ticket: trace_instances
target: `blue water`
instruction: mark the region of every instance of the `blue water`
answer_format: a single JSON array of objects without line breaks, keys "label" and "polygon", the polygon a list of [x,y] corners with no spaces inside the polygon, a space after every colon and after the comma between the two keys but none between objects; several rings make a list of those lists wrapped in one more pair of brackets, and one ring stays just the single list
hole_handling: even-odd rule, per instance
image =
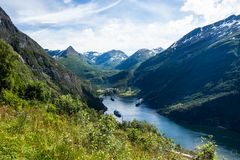
[{"label": "blue water", "polygon": [[109,97],[105,97],[103,101],[104,105],[108,108],[106,114],[113,114],[114,110],[118,110],[122,115],[122,118],[119,118],[116,117],[117,120],[122,121],[122,119],[126,121],[130,121],[134,119],[140,120],[144,120],[154,125],[159,129],[161,133],[164,133],[166,137],[172,138],[176,144],[179,144],[185,148],[193,150],[197,146],[202,144],[201,137],[205,137],[210,134],[214,136],[214,140],[216,141],[217,145],[217,151],[218,159],[223,160],[223,159],[234,160],[240,160],[240,134],[228,131],[224,129],[217,128],[213,128],[201,126],[186,126],[180,125],[163,116],[162,116],[145,104],[143,104],[138,107],[135,106],[137,100],[134,98],[123,98],[115,97],[113,102]]}]

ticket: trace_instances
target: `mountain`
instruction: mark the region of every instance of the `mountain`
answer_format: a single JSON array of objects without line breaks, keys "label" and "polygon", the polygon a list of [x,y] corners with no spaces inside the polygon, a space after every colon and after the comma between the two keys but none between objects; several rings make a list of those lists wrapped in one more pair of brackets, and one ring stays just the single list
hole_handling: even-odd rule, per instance
[{"label": "mountain", "polygon": [[89,63],[94,64],[96,63],[96,58],[102,54],[102,53],[97,52],[93,51],[88,51],[90,52],[85,52],[83,55],[88,59]]},{"label": "mountain", "polygon": [[[35,81],[37,80],[46,83],[48,87],[54,90],[56,94],[71,94],[77,96],[79,96],[89,104],[89,106],[95,107],[97,109],[101,110],[105,110],[105,108],[98,98],[95,98],[92,93],[92,90],[89,84],[77,77],[76,75],[69,71],[55,60],[49,57],[43,48],[36,42],[28,36],[17,29],[12,22],[10,18],[0,6],[0,39],[1,39],[8,43],[19,56],[22,61],[18,63],[23,63],[30,71]],[[20,71],[24,73],[26,71]]]},{"label": "mountain", "polygon": [[59,50],[54,50],[44,49],[46,53],[47,51],[48,55],[52,56],[53,58],[57,58],[61,53],[63,51]]},{"label": "mountain", "polygon": [[208,43],[212,43],[216,41],[224,38],[228,36],[229,35],[231,35],[236,32],[239,31],[239,23],[240,15],[237,16],[233,15],[225,19],[212,24],[206,26],[201,28],[197,28],[192,31],[183,37],[178,41],[173,44],[170,48],[175,49],[182,47],[182,48],[190,45],[206,41]]},{"label": "mountain", "polygon": [[96,58],[96,62],[95,64],[103,67],[104,68],[111,69],[115,67],[119,64],[124,60],[128,58],[128,56],[123,52],[119,50],[112,50],[107,52],[106,52],[101,55],[97,57]]},{"label": "mountain", "polygon": [[69,46],[67,49],[59,53],[61,54],[58,56],[62,57],[66,57],[72,55],[77,55],[81,56],[81,54],[76,51],[72,46]]},{"label": "mountain", "polygon": [[163,50],[162,48],[158,48],[158,49],[151,50],[147,49],[141,49],[136,52],[131,56],[127,58],[127,59],[123,61],[118,65],[117,64],[116,69],[125,70],[133,69],[134,68],[138,67],[141,63],[145,61],[151,57],[155,56],[156,54],[161,52]]},{"label": "mountain", "polygon": [[62,57],[66,57],[72,55],[82,55],[76,51],[72,46],[69,46],[67,49],[63,50],[53,50],[45,49],[45,50],[48,54],[49,55],[54,58],[56,59]]},{"label": "mountain", "polygon": [[[60,51],[62,50],[53,50],[45,49],[46,52],[52,57],[56,59],[58,59],[65,60],[62,58],[75,57],[78,59],[79,70],[83,69],[87,67],[94,69],[102,70],[103,69],[114,69],[114,67],[120,63],[128,57],[125,53],[119,50],[113,50],[103,53],[101,53],[93,51],[86,52],[82,54],[77,52],[72,46],[69,46],[66,50]],[[78,70],[77,65],[74,70],[71,67],[70,70],[72,70],[76,74],[75,70]],[[67,65],[67,67],[65,62],[64,66],[66,66],[68,69],[70,64]],[[73,59],[72,63],[73,62],[72,64],[75,65]],[[82,65],[84,62],[85,67]],[[80,74],[77,73],[79,76]],[[85,77],[84,74],[83,77]]]},{"label": "mountain", "polygon": [[233,130],[240,131],[240,116],[240,55],[240,16],[233,15],[225,19],[201,28],[197,28],[192,31],[173,44],[168,49],[144,62],[136,69],[131,83],[141,89],[140,95],[158,111],[163,114],[173,119],[190,123],[207,125],[222,126]]},{"label": "mountain", "polygon": [[115,73],[114,71],[105,70],[103,69],[91,62],[89,62],[91,55],[96,55],[95,52],[88,52],[88,54],[85,53],[83,54],[78,53],[73,47],[69,46],[68,48],[62,51],[54,50],[56,51],[51,51],[46,49],[47,53],[54,58],[60,63],[77,75],[85,80],[90,82],[96,85],[100,85],[105,83],[105,77],[109,76]]},{"label": "mountain", "polygon": [[161,47],[157,48],[151,50],[155,53],[155,55],[160,53],[164,51],[165,50]]}]

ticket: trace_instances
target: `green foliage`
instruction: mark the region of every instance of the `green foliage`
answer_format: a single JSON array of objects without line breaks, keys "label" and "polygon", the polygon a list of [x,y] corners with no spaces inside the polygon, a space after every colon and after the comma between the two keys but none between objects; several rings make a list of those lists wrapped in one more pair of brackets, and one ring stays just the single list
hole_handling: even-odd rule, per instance
[{"label": "green foliage", "polygon": [[16,109],[20,109],[28,104],[28,102],[26,100],[22,99],[17,95],[12,92],[13,91],[5,90],[6,89],[2,90],[1,95],[0,93],[1,97],[0,99],[4,104],[14,107]]},{"label": "green foliage", "polygon": [[14,52],[10,46],[5,42],[1,40],[0,41],[0,91],[4,88],[8,89],[12,89],[14,85],[14,72],[16,65],[17,54],[15,53]]},{"label": "green foliage", "polygon": [[[99,114],[99,113],[83,105],[78,113],[72,113],[71,116],[64,114],[59,115],[52,112],[48,112],[44,107],[27,107],[23,108],[22,112],[17,112],[13,109],[9,107],[0,106],[0,159],[84,159],[114,159],[118,160],[127,159],[132,160],[139,159],[157,159],[161,160],[170,159],[176,159],[180,160],[185,159],[181,155],[173,152],[172,141],[167,139],[158,133],[150,126],[145,122],[140,122],[136,121],[123,124],[118,123],[113,116]],[[78,100],[74,100],[70,95],[60,97],[59,100],[65,102],[62,104],[76,105]],[[137,134],[135,139],[130,138],[131,130],[134,130]]]},{"label": "green foliage", "polygon": [[[198,151],[199,150],[197,155],[195,159],[198,160],[216,160],[216,143],[212,140],[212,136],[209,136],[208,141],[207,143],[203,145],[198,147]],[[203,138],[203,142],[206,142],[207,139]]]},{"label": "green foliage", "polygon": [[[207,38],[203,41],[195,41],[182,45],[179,43],[175,49],[171,48],[167,49],[161,54],[159,54],[141,64],[134,73],[134,76],[129,83],[141,90],[141,96],[143,96],[145,101],[149,103],[162,114],[164,114],[177,121],[187,122],[194,124],[217,126],[221,125],[222,126],[229,129],[240,132],[240,115],[239,117],[240,109],[239,89],[240,79],[240,63],[239,54],[240,56],[239,43],[240,33],[238,29],[235,33],[218,38],[217,39]],[[188,36],[192,36],[191,32]]]},{"label": "green foliage", "polygon": [[35,82],[31,81],[28,83],[25,81],[30,79],[26,79],[24,78],[29,78],[31,77],[27,67],[19,61],[17,61],[18,57],[17,55],[8,44],[1,40],[0,41],[0,93],[2,90],[2,98],[0,98],[8,104],[8,105],[15,106],[23,106],[25,102],[24,101],[23,99],[30,100],[37,100],[46,102],[49,100],[50,96],[49,87],[47,89],[47,87],[44,83],[40,82]]},{"label": "green foliage", "polygon": [[[123,129],[127,132],[128,139],[133,143],[138,146],[147,151],[156,152],[163,151],[161,150],[170,151],[174,148],[174,146],[173,142],[169,139],[168,139],[163,136],[158,132],[157,128],[152,125],[149,124],[145,121],[142,122],[142,121],[133,120],[132,122],[123,122],[119,127]],[[164,146],[162,145],[163,143],[164,145]]]},{"label": "green foliage", "polygon": [[56,113],[58,112],[56,111],[58,111],[56,106],[53,104],[52,103],[48,103],[45,107],[47,112]]},{"label": "green foliage", "polygon": [[87,140],[85,143],[89,144],[89,150],[93,152],[96,151],[106,150],[105,151],[112,149],[113,146],[111,146],[113,142],[113,132],[115,129],[117,125],[117,123],[113,116],[102,116],[99,120],[95,125],[92,132],[89,133]]},{"label": "green foliage", "polygon": [[27,117],[27,113],[25,112],[21,113],[16,117],[16,119],[15,124],[10,127],[8,131],[11,133],[22,133],[24,132],[25,124],[26,126]]},{"label": "green foliage", "polygon": [[23,97],[24,98],[28,100],[36,100],[40,101],[45,102],[49,101],[51,97],[51,92],[50,92],[48,87],[43,83],[38,81],[36,82],[31,82],[25,86],[23,86],[20,90],[21,93]]},{"label": "green foliage", "polygon": [[83,104],[79,99],[73,99],[71,95],[63,95],[61,96],[57,99],[55,103],[57,107],[59,112],[62,113],[66,113],[70,115],[74,113],[78,112]]},{"label": "green foliage", "polygon": [[108,83],[110,83],[112,86],[120,88],[121,87],[127,88],[129,85],[129,78],[130,80],[133,76],[133,71],[129,70],[125,71],[122,71],[118,73],[111,76],[107,77]]},{"label": "green foliage", "polygon": [[[56,96],[62,94],[70,93],[75,96],[79,96],[89,103],[90,101],[100,104],[100,100],[94,97],[91,93],[91,87],[88,87],[85,82],[80,79],[74,74],[58,63],[52,58],[50,58],[41,46],[36,42],[25,34],[18,30],[14,25],[8,15],[0,8],[1,12],[1,16],[2,24],[0,32],[0,39],[2,39],[6,42],[1,41],[0,44],[0,89],[5,88],[12,90],[14,87],[14,91],[18,91],[18,87],[24,85],[31,80],[38,80],[46,83],[48,87],[53,90]],[[16,53],[14,54],[19,56],[16,62],[17,64],[16,70],[12,72],[12,67],[15,63],[14,57],[10,53],[12,50],[5,42],[11,45]],[[104,109],[103,104],[98,106],[93,106],[99,109]],[[14,72],[18,76],[14,78]],[[84,88],[88,95],[85,95]],[[13,86],[13,81],[15,83]]]},{"label": "green foliage", "polygon": [[84,57],[77,55],[67,55],[69,56],[58,58],[60,59],[56,59],[67,68],[80,77],[91,82],[91,83],[99,85],[105,83],[105,78],[103,78],[114,74],[117,71],[113,71],[105,69],[99,68],[99,66],[91,65],[84,59]]},{"label": "green foliage", "polygon": [[134,120],[130,122],[126,121],[125,121],[120,125],[124,128],[135,128],[139,130],[144,133],[145,132],[152,132],[157,134],[159,133],[156,127],[150,124],[145,121],[139,121],[135,119]]}]

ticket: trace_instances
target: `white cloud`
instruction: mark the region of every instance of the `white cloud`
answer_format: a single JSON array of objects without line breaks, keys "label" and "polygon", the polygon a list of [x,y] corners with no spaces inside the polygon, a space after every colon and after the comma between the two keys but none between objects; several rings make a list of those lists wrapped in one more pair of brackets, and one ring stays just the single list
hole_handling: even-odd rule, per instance
[{"label": "white cloud", "polygon": [[125,51],[130,54],[141,48],[148,48],[163,47],[167,48],[178,38],[179,38],[189,31],[196,27],[199,22],[195,21],[192,15],[180,20],[174,21],[169,21],[168,23],[164,24],[156,22],[157,23],[143,24],[137,24],[130,21],[114,20],[110,20],[98,28],[87,28],[83,30],[76,31],[75,29],[67,29],[65,28],[60,30],[48,29],[43,30],[35,32],[28,32],[28,34],[38,41],[40,44],[46,48],[53,49],[66,49],[69,45],[73,45],[78,51],[83,52],[91,50],[94,50],[102,52],[112,49],[119,49]]},{"label": "white cloud", "polygon": [[[47,12],[39,15],[35,15],[35,14],[22,17],[21,16],[18,20],[19,23],[23,23],[34,24],[32,23],[41,24],[57,24],[61,23],[61,24],[65,23],[69,23],[69,22],[73,23],[77,23],[77,22],[85,19],[88,18],[93,15],[104,11],[109,9],[115,6],[121,2],[123,0],[118,0],[111,3],[109,3],[105,6],[102,6],[97,3],[92,1],[86,4],[76,5],[78,6],[72,6],[68,8],[60,10],[61,11],[51,12]],[[64,2],[69,2],[69,0],[65,0]]]},{"label": "white cloud", "polygon": [[171,18],[172,14],[174,11],[174,6],[170,5],[167,3],[159,3],[159,1],[148,1],[134,0],[130,0],[131,3],[128,4],[133,5],[138,7],[143,11],[147,11],[152,13],[163,18],[163,17],[167,18]]},{"label": "white cloud", "polygon": [[92,0],[87,3],[78,4],[76,3],[69,5],[64,5],[73,1],[71,0],[61,0],[63,1],[55,0],[51,0],[51,4],[48,0],[25,0],[23,4],[22,1],[16,0],[0,0],[0,5],[5,9],[11,12],[10,14],[11,16],[17,24],[39,25],[40,24],[51,24],[62,25],[71,23],[77,23],[82,21],[86,21],[87,19],[91,19],[91,16],[97,15],[97,14],[107,10],[119,4],[123,0],[114,0],[110,2],[106,1],[107,2],[102,4],[103,0],[96,1]]},{"label": "white cloud", "polygon": [[186,0],[184,4],[181,9],[183,11],[188,12],[188,11],[192,12],[197,15],[203,16],[205,20],[205,24],[211,23],[225,18],[233,14],[240,14],[240,0]]}]

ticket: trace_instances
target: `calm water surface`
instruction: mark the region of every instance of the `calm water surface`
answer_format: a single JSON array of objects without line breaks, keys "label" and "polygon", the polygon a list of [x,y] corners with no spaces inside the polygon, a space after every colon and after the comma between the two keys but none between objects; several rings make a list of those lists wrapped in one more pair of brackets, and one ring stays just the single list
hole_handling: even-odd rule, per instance
[{"label": "calm water surface", "polygon": [[[114,110],[118,110],[122,115],[124,120],[130,121],[134,119],[140,120],[144,120],[154,125],[163,133],[168,137],[174,139],[175,143],[179,144],[185,148],[189,149],[193,149],[197,146],[202,144],[201,141],[201,137],[204,137],[210,134],[213,135],[218,147],[217,146],[218,159],[223,160],[221,159],[236,160],[240,160],[240,134],[228,131],[224,129],[199,126],[192,126],[180,125],[157,113],[144,103],[138,107],[135,106],[137,100],[134,98],[124,98],[114,97],[114,101],[111,100],[110,97],[105,97],[103,101],[104,104],[108,109],[106,113],[109,114],[113,114]],[[120,118],[116,118],[120,121],[123,120]]]}]

